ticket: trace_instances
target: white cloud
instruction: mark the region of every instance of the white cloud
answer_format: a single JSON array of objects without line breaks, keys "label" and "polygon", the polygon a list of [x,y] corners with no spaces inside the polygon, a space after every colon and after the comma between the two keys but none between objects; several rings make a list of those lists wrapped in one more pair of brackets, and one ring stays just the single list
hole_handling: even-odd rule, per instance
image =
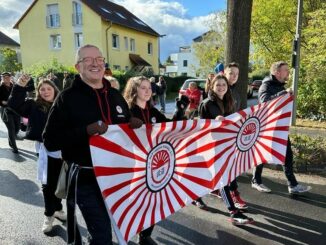
[{"label": "white cloud", "polygon": [[164,62],[170,53],[178,51],[179,46],[191,45],[192,39],[207,31],[208,31],[207,22],[213,16],[211,15],[194,17],[187,17],[187,10],[179,2],[167,2],[163,0],[115,0],[114,2],[125,7],[127,9],[150,26],[161,35],[167,35],[161,39],[161,52],[162,62]]},{"label": "white cloud", "polygon": [[[206,22],[212,15],[192,17],[187,16],[187,10],[183,5],[176,1],[172,2],[168,2],[163,0],[115,0],[114,2],[123,6],[142,20],[160,34],[166,36],[161,39],[161,56],[163,61],[167,58],[170,53],[177,51],[180,46],[191,45],[192,39],[207,31],[208,29]],[[13,26],[27,9],[34,0],[27,0],[23,1],[19,0],[1,0],[0,7],[0,30],[10,37],[19,42],[18,30],[11,29]]]}]

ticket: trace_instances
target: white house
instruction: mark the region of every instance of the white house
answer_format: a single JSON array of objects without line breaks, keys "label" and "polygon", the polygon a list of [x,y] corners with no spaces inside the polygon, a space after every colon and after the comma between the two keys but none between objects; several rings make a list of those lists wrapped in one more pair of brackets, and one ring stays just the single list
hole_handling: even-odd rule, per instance
[{"label": "white house", "polygon": [[193,51],[193,50],[192,46],[185,46],[179,48],[179,52],[178,53],[174,53],[170,55],[170,59],[173,63],[173,65],[167,65],[166,68],[166,74],[169,76],[182,76],[197,77],[198,75],[196,71],[199,65],[199,62]]}]

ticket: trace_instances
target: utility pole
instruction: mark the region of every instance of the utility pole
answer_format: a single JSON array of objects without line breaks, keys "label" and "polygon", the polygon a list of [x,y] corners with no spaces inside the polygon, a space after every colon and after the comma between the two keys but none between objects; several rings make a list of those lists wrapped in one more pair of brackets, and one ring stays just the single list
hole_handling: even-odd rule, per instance
[{"label": "utility pole", "polygon": [[292,64],[292,68],[294,68],[293,81],[292,87],[294,94],[294,99],[292,115],[291,126],[295,126],[296,122],[296,115],[297,101],[296,101],[298,90],[299,71],[300,65],[300,54],[301,36],[302,20],[303,4],[303,0],[298,0],[297,16],[296,31],[295,38],[293,44]]}]

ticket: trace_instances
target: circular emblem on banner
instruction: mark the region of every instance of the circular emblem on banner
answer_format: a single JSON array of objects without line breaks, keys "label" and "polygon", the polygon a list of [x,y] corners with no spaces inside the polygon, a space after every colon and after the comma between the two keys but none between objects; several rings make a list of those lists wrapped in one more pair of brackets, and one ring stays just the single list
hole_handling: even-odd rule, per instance
[{"label": "circular emblem on banner", "polygon": [[118,113],[122,113],[122,109],[119,105],[115,107],[117,108],[116,109]]},{"label": "circular emblem on banner", "polygon": [[156,118],[154,117],[152,117],[151,120],[152,123],[156,123]]},{"label": "circular emblem on banner", "polygon": [[255,143],[257,139],[260,129],[260,123],[259,119],[255,117],[250,117],[252,118],[247,119],[243,125],[242,126],[237,136],[237,146],[240,151],[248,151]]},{"label": "circular emblem on banner", "polygon": [[159,191],[165,187],[170,181],[172,177],[174,172],[175,162],[175,153],[172,145],[166,142],[163,142],[152,149],[147,158],[146,177],[146,182],[149,189],[153,192]]}]

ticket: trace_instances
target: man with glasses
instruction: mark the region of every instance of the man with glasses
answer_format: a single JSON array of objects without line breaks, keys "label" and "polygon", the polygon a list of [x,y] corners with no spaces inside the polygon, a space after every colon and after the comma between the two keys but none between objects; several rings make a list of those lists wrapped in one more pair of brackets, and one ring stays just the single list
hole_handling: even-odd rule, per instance
[{"label": "man with glasses", "polygon": [[112,244],[111,224],[92,166],[89,144],[89,137],[93,135],[105,133],[109,124],[117,124],[129,122],[130,128],[136,128],[142,125],[141,120],[131,118],[127,103],[119,92],[111,87],[109,82],[103,79],[105,59],[98,47],[91,45],[85,45],[77,51],[75,67],[79,73],[75,78],[71,86],[62,92],[58,97],[50,111],[48,121],[43,135],[46,148],[50,151],[61,150],[63,159],[70,165],[69,174],[71,180],[68,190],[67,204],[68,218],[67,228],[68,236],[68,244],[81,244],[81,238],[77,226],[74,221],[75,202],[79,207],[86,222],[88,230],[90,244]]},{"label": "man with glasses", "polygon": [[[270,70],[271,75],[263,80],[258,92],[259,103],[265,102],[287,93],[292,93],[292,88],[285,89],[286,82],[289,78],[289,68],[287,63],[283,61],[279,61],[272,64]],[[288,190],[290,194],[296,194],[303,193],[309,191],[312,187],[298,184],[298,183],[293,172],[293,152],[292,152],[290,139],[288,139],[285,163],[283,167],[284,172],[287,179],[288,185]],[[261,164],[256,167],[253,170],[252,188],[253,188],[261,192],[271,192],[271,189],[266,186],[262,183],[262,178],[263,164]]]}]

